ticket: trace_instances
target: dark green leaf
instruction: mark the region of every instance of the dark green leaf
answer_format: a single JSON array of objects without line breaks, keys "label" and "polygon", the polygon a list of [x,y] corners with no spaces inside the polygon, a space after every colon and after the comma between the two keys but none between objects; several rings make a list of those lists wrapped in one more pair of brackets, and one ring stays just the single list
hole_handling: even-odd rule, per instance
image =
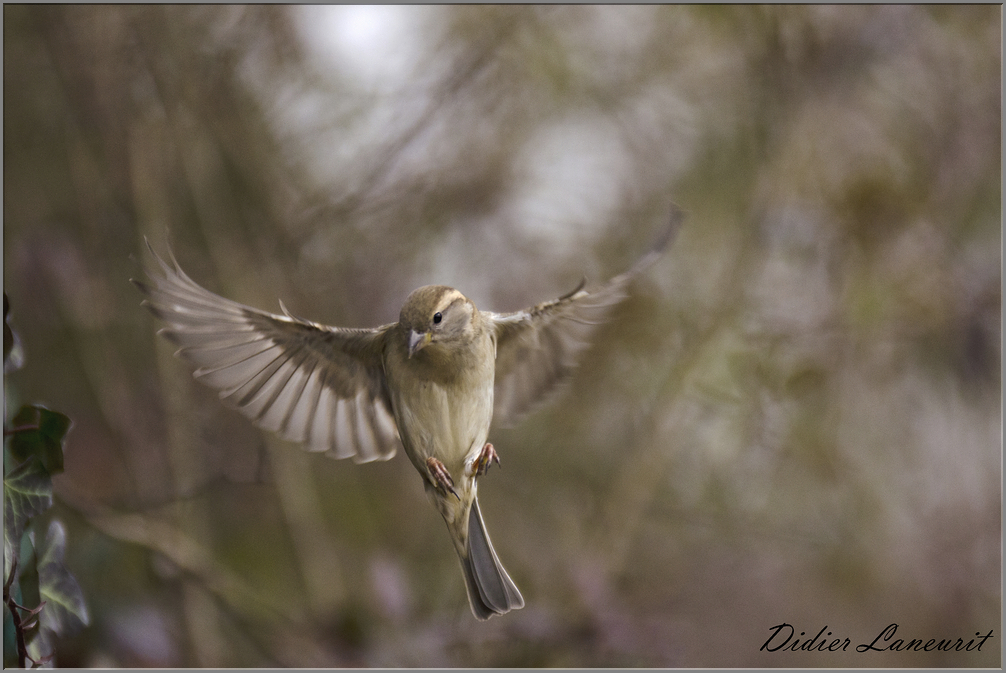
[{"label": "dark green leaf", "polygon": [[22,407],[12,421],[11,426],[17,432],[11,437],[10,450],[16,461],[23,461],[36,456],[50,475],[63,472],[63,444],[66,435],[72,425],[72,421],[65,415],[37,405],[27,405]]},{"label": "dark green leaf", "polygon": [[4,577],[9,574],[13,558],[18,552],[22,534],[31,518],[47,510],[52,505],[52,488],[51,477],[38,460],[33,458],[21,463],[4,477]]},{"label": "dark green leaf", "polygon": [[3,609],[4,619],[4,653],[3,664],[4,668],[12,668],[17,667],[18,661],[16,647],[16,633],[12,617],[8,609]]},{"label": "dark green leaf", "polygon": [[39,578],[39,592],[41,600],[45,601],[45,606],[40,614],[40,627],[60,636],[65,637],[73,635],[89,622],[88,610],[80,586],[63,564],[66,540],[66,532],[60,521],[51,521],[45,539],[36,549]]},{"label": "dark green leaf", "polygon": [[[39,589],[39,579],[35,546],[34,533],[29,529],[21,538],[18,560],[17,576],[15,582],[17,589],[17,601],[20,605],[31,608],[36,607],[41,601]],[[30,640],[34,635],[34,631],[26,635],[26,640]],[[25,618],[23,610],[20,617]]]}]

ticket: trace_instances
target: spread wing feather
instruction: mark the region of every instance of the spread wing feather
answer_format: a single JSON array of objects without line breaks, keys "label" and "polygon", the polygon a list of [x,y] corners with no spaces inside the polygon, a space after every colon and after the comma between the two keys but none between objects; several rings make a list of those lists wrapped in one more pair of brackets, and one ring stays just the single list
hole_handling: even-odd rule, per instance
[{"label": "spread wing feather", "polygon": [[268,313],[225,299],[203,288],[186,275],[172,257],[172,265],[165,263],[147,242],[162,274],[147,270],[153,284],[133,281],[147,297],[143,303],[167,325],[159,332],[181,347],[176,354],[195,365],[194,378],[219,391],[221,399],[247,416],[254,423],[312,451],[323,452],[338,458],[352,457],[358,462],[391,459],[400,443],[382,366],[382,352],[390,325],[372,329],[348,329],[325,326],[291,316],[283,306],[284,315]]},{"label": "spread wing feather", "polygon": [[497,342],[497,355],[494,400],[494,419],[498,424],[510,425],[549,400],[571,373],[598,326],[608,318],[613,307],[625,298],[628,286],[632,278],[650,266],[672,242],[683,220],[683,212],[674,207],[670,224],[650,251],[629,270],[596,289],[584,290],[585,281],[571,292],[557,299],[541,303],[529,309],[507,314],[485,313],[495,327]]}]

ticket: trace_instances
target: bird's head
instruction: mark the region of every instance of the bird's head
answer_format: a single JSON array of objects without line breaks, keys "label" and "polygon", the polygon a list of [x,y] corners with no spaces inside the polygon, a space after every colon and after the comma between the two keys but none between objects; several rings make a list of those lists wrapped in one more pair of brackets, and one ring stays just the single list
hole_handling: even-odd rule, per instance
[{"label": "bird's head", "polygon": [[418,352],[431,344],[440,344],[445,347],[449,348],[469,342],[474,332],[474,323],[477,312],[474,303],[457,290],[446,286],[431,285],[418,288],[409,295],[401,311],[399,323],[407,342],[408,353],[410,358]]}]

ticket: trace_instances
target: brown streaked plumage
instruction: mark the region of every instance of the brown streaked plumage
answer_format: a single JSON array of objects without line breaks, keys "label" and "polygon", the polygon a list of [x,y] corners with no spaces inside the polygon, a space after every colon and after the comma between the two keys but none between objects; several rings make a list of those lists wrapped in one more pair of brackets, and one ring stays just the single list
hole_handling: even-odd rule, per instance
[{"label": "brown streaked plumage", "polygon": [[315,451],[360,462],[391,459],[400,444],[423,478],[428,495],[445,520],[462,565],[471,609],[479,620],[520,608],[525,602],[493,551],[477,502],[477,480],[498,457],[487,440],[491,420],[512,424],[557,390],[611,308],[625,297],[629,281],[653,262],[671,242],[684,216],[674,207],[670,225],[655,247],[627,272],[592,290],[583,290],[583,283],[565,296],[507,315],[478,310],[459,290],[436,284],[415,289],[404,302],[398,322],[370,329],[333,328],[292,316],[280,302],[283,314],[268,313],[225,299],[201,287],[185,274],[173,257],[171,266],[150,250],[162,273],[148,271],[152,284],[133,281],[147,297],[143,303],[167,325],[159,332],[180,346],[177,354],[195,365],[194,377],[219,391],[221,399],[263,428]]}]

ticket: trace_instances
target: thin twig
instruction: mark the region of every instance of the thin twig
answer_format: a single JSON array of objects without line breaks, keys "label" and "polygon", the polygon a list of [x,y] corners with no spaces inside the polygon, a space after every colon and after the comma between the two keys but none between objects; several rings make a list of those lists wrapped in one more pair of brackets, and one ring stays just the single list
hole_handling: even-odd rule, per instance
[{"label": "thin twig", "polygon": [[[47,602],[43,601],[35,608],[28,608],[17,603],[10,591],[16,576],[17,558],[13,558],[12,567],[8,577],[4,584],[3,597],[5,603],[12,616],[12,620],[15,628],[18,657],[18,664],[20,668],[25,668],[26,662],[30,660],[33,666],[46,663],[52,659],[54,652],[37,660],[28,655],[25,634],[29,630],[38,625],[38,616]],[[28,613],[23,617],[19,614],[19,610]]]},{"label": "thin twig", "polygon": [[19,607],[12,597],[10,590],[16,575],[17,562],[17,558],[12,559],[12,565],[10,573],[4,585],[3,595],[4,601],[11,613],[16,635],[16,643],[18,655],[18,666],[24,669],[27,657],[27,650],[24,633],[24,627],[19,613],[17,609]]}]

